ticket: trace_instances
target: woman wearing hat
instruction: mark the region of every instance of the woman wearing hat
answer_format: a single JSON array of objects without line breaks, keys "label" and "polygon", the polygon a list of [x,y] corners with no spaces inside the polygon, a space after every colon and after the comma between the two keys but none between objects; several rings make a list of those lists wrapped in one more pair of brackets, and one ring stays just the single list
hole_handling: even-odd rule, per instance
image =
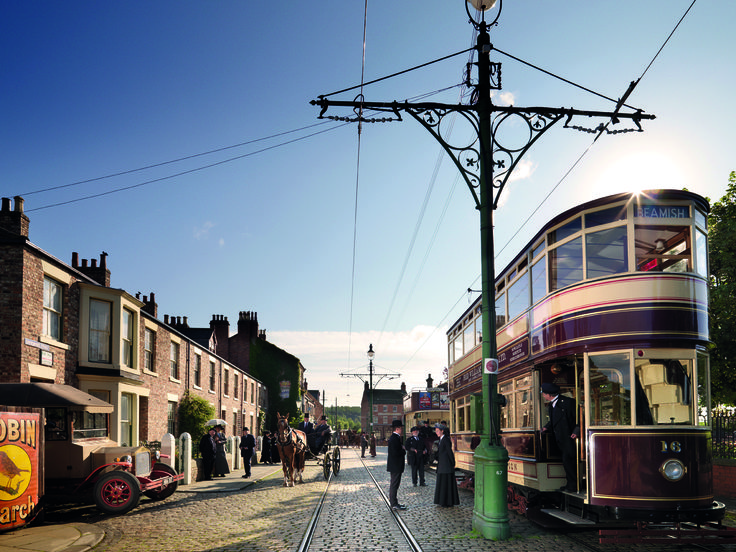
[{"label": "woman wearing hat", "polygon": [[436,483],[434,499],[434,503],[443,507],[451,507],[460,504],[459,496],[455,474],[455,461],[450,434],[449,428],[443,424],[435,424],[435,432],[439,438],[437,458],[438,462],[436,473]]}]

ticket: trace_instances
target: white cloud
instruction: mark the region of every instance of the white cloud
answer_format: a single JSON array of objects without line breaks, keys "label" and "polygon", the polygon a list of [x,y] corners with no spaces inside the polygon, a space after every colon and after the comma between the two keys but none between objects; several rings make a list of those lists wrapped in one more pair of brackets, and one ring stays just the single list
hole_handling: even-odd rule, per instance
[{"label": "white cloud", "polygon": [[207,220],[203,225],[199,227],[195,227],[193,230],[193,235],[195,239],[200,240],[208,237],[210,230],[216,225],[212,222]]}]

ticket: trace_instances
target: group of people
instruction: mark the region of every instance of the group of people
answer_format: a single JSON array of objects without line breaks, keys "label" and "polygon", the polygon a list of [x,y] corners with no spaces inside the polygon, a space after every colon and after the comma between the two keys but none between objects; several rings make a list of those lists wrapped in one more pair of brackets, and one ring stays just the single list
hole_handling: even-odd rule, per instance
[{"label": "group of people", "polygon": [[303,431],[306,435],[309,448],[316,454],[320,454],[325,446],[331,441],[332,431],[327,420],[327,416],[322,415],[316,426],[310,419],[310,415],[308,412],[304,414],[304,420],[298,424],[297,429]]},{"label": "group of people", "polygon": [[[420,428],[415,426],[411,430],[412,435],[405,442],[402,438],[403,424],[400,420],[393,420],[392,425],[393,431],[388,441],[388,447],[387,470],[390,474],[389,499],[391,508],[395,510],[403,510],[407,507],[398,501],[398,491],[405,464],[405,460],[411,466],[413,486],[426,486],[424,478],[424,468],[425,460],[429,454],[425,441],[420,435]],[[435,427],[435,433],[439,439],[434,503],[442,507],[451,507],[459,504],[459,494],[455,477],[455,460],[448,426],[437,423]]]},{"label": "group of people", "polygon": [[223,425],[216,425],[210,427],[208,431],[200,441],[199,448],[203,461],[203,479],[210,480],[214,477],[223,477],[230,472],[227,460],[225,447],[227,440]]}]

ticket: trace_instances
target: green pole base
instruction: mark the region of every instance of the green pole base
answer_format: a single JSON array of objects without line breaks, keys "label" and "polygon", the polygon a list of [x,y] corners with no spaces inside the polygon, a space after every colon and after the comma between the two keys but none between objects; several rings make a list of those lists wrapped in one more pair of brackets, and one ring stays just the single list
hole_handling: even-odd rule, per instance
[{"label": "green pole base", "polygon": [[511,535],[507,506],[508,452],[504,447],[490,444],[484,440],[475,450],[474,458],[475,468],[475,489],[474,506],[472,522],[473,529],[481,533],[484,538],[492,540],[507,540]]}]

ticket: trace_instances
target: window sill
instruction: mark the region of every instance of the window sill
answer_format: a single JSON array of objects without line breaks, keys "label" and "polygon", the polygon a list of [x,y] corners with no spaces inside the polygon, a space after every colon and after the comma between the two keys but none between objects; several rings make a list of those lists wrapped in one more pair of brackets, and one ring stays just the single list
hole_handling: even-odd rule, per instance
[{"label": "window sill", "polygon": [[44,343],[51,346],[65,350],[69,350],[70,346],[69,345],[59,341],[50,336],[45,335],[41,335],[38,340],[39,342]]}]

